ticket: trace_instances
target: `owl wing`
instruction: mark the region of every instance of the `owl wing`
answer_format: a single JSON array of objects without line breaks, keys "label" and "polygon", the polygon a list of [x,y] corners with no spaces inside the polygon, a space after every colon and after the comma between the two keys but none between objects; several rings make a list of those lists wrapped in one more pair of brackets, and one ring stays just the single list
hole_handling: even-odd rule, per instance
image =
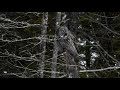
[{"label": "owl wing", "polygon": [[74,57],[77,57],[78,55],[77,49],[76,48],[72,39],[70,39],[67,45],[67,48],[66,48],[69,53]]}]

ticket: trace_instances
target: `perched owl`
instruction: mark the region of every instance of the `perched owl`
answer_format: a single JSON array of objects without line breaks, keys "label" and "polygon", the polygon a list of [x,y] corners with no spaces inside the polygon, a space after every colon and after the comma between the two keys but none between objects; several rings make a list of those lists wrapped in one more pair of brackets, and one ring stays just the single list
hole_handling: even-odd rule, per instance
[{"label": "perched owl", "polygon": [[79,56],[74,44],[73,39],[74,37],[71,33],[66,26],[62,26],[58,28],[60,29],[57,30],[58,42],[57,40],[58,46],[60,51],[61,49],[63,51],[64,50],[68,53],[75,58]]}]

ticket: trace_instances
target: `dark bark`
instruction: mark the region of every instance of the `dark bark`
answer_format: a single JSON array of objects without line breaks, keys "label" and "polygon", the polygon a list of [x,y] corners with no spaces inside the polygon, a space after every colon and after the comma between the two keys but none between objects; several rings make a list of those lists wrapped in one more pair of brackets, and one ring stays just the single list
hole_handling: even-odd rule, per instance
[{"label": "dark bark", "polygon": [[86,57],[86,64],[87,68],[90,68],[90,63],[91,57],[90,50],[91,46],[88,45],[90,45],[89,42],[86,42],[86,46],[87,44],[86,49],[85,55]]},{"label": "dark bark", "polygon": [[[74,41],[72,40],[72,45],[68,46],[67,47],[66,51],[66,55],[65,59],[66,57],[66,62],[68,66],[67,67],[67,72],[70,78],[78,78],[79,76],[78,71],[76,66],[74,66],[74,65],[78,64],[79,60],[78,53],[76,54],[77,53],[71,53],[73,52],[76,51],[77,51],[74,44]],[[79,21],[79,13],[77,12],[69,12],[65,13],[67,14],[67,19],[68,17],[69,21],[67,21],[65,25],[67,25],[69,30],[71,30],[69,31],[73,33],[72,34],[76,35],[77,34],[76,30],[77,31],[79,24],[78,19]],[[73,48],[73,44],[75,49],[71,48],[72,46]],[[73,65],[73,66],[69,66],[69,65]],[[70,50],[72,50],[72,52],[71,52]],[[70,38],[72,39],[74,38]]]},{"label": "dark bark", "polygon": [[77,32],[76,32],[80,24],[79,21],[79,12],[69,12],[67,13],[68,19],[70,19],[67,23],[68,27],[71,32],[74,32],[75,36]]},{"label": "dark bark", "polygon": [[76,65],[77,65],[74,60],[73,56],[70,55],[69,52],[66,52],[65,57],[67,66],[66,69],[66,73],[67,71],[68,78],[79,78],[78,69]]}]

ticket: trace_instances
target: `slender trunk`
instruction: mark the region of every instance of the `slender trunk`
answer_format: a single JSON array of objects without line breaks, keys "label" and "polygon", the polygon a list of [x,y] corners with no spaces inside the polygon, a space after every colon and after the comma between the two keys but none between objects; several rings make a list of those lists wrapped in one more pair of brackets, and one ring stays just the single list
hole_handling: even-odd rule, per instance
[{"label": "slender trunk", "polygon": [[71,32],[75,32],[73,33],[76,34],[78,33],[76,32],[80,24],[79,21],[79,12],[68,12],[67,14],[69,19],[70,19],[68,23],[67,22],[68,27]]},{"label": "slender trunk", "polygon": [[[39,67],[40,65],[39,69],[41,70],[40,75],[41,78],[45,77],[44,76],[43,72],[44,74],[44,63],[45,59],[46,45],[46,39],[43,39],[41,45],[42,52],[40,64]],[[42,22],[42,29],[41,34],[43,38],[46,38],[47,29],[48,17],[48,12],[44,12],[46,13],[43,13]]]},{"label": "slender trunk", "polygon": [[[56,34],[55,32],[54,44],[53,54],[52,67],[52,71],[51,78],[56,78],[56,72],[55,74],[56,70],[56,65],[57,61],[58,49],[56,38]],[[56,32],[60,25],[61,19],[61,12],[57,12],[56,19],[56,26],[55,31]]]},{"label": "slender trunk", "polygon": [[[75,59],[77,58],[75,58],[70,55],[69,56],[69,52],[66,52],[66,58],[65,56],[66,60],[67,68],[67,73],[69,78],[79,78],[78,69],[76,65],[75,67],[76,64]],[[71,32],[75,32],[73,33],[76,34],[76,30],[77,30],[79,25],[78,18],[79,13],[77,12],[69,12],[67,13],[69,20],[70,18],[69,22],[67,22],[68,27]],[[73,66],[72,67],[72,65],[73,65]]]},{"label": "slender trunk", "polygon": [[86,53],[85,51],[86,59],[86,64],[88,70],[90,67],[90,63],[91,57],[90,50],[91,46],[88,45],[90,45],[88,41],[86,44],[87,45],[86,48]]},{"label": "slender trunk", "polygon": [[68,53],[70,52],[66,52],[65,59],[66,59],[67,69],[66,68],[67,72],[68,78],[79,78],[78,69],[75,62],[73,57]]}]

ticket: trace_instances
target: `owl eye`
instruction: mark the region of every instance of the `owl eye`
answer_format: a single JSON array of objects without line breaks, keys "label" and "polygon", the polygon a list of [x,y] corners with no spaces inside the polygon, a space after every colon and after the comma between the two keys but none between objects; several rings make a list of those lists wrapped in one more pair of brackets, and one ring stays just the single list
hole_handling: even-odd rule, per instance
[{"label": "owl eye", "polygon": [[67,33],[65,33],[64,36],[67,36]]}]

